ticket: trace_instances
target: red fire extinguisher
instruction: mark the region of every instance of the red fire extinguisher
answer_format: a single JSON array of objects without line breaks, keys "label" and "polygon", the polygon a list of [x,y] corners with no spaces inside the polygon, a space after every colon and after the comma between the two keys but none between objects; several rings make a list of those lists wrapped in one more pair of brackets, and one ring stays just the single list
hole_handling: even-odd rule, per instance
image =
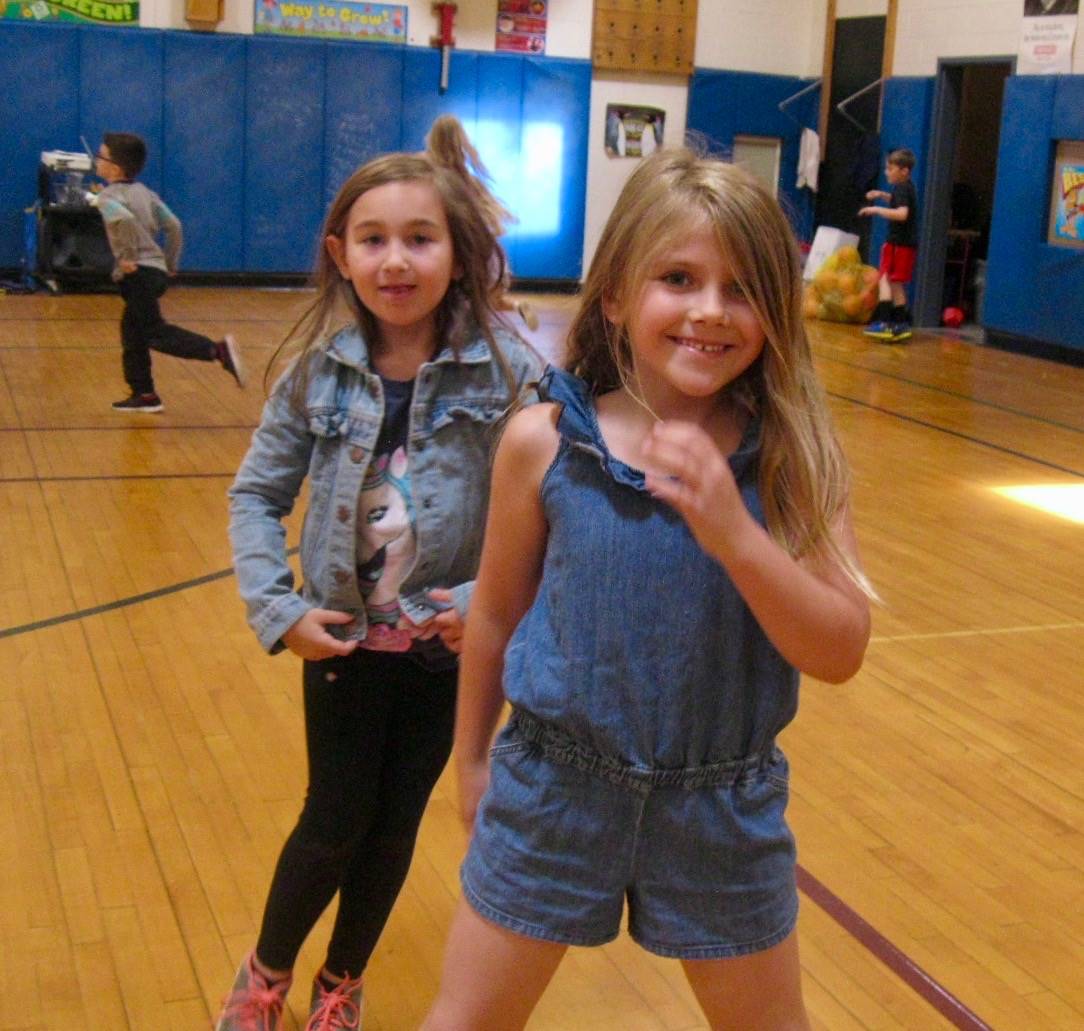
[{"label": "red fire extinguisher", "polygon": [[455,43],[454,34],[454,19],[458,4],[447,2],[438,2],[433,4],[433,8],[440,20],[440,35],[431,38],[432,45],[440,47],[441,51],[440,92],[445,93],[449,84],[450,58],[451,50]]}]

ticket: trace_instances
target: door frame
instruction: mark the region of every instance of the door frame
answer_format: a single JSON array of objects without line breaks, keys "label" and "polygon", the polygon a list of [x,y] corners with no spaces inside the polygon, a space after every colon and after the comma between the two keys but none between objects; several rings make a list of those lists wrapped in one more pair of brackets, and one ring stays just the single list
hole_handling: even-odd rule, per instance
[{"label": "door frame", "polygon": [[960,107],[964,73],[967,67],[993,64],[1010,65],[1010,76],[1016,73],[1016,55],[939,58],[936,79],[926,160],[925,181],[918,230],[919,245],[916,257],[912,311],[914,325],[933,327],[940,325],[945,265],[951,216],[951,199],[954,162],[959,133]]}]

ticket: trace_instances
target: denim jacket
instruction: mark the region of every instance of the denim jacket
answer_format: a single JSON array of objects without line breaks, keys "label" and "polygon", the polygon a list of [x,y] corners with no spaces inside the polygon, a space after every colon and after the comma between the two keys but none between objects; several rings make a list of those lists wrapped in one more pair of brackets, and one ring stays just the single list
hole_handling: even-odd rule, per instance
[{"label": "denim jacket", "polygon": [[[370,369],[367,347],[357,327],[348,327],[301,359],[310,363],[310,376],[302,407],[291,400],[291,375],[283,376],[276,385],[230,491],[230,533],[236,573],[248,620],[263,647],[273,653],[283,649],[282,635],[313,606],[350,613],[356,621],[329,631],[346,639],[366,637],[367,621],[356,568],[356,519],[359,495],[382,422],[384,403],[380,377]],[[423,622],[435,613],[425,593],[432,587],[453,588],[456,607],[465,614],[481,551],[496,423],[510,402],[506,379],[481,335],[462,348],[458,362],[448,346],[418,369],[410,412],[407,444],[416,521],[417,557],[400,590],[400,608],[413,622]],[[287,558],[284,519],[290,512],[307,475],[309,479],[309,506],[303,523],[300,551],[303,585],[298,593]],[[538,379],[544,362],[513,333],[497,329],[496,337],[520,387]]]}]

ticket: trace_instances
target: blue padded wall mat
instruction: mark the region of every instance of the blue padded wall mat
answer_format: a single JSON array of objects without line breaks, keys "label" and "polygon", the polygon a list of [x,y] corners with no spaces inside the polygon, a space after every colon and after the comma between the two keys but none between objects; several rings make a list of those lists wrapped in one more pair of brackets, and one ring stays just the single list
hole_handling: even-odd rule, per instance
[{"label": "blue padded wall mat", "polygon": [[[883,156],[896,149],[909,148],[916,154],[916,164],[912,177],[921,210],[925,182],[935,83],[934,77],[895,77],[887,80],[883,88],[881,142]],[[870,253],[870,264],[878,265],[881,246],[887,238],[888,222],[882,218],[875,218],[872,227]],[[887,182],[881,172],[877,189],[887,189]]]},{"label": "blue padded wall mat", "polygon": [[1006,81],[994,206],[983,308],[984,324],[991,329],[1062,346],[1084,348],[1084,321],[1080,317],[1080,305],[1072,300],[1080,297],[1084,286],[1084,251],[1054,246],[1046,242],[1049,192],[1056,139],[1084,139],[1084,113],[1080,107],[1084,89],[1084,76],[1012,76]]},{"label": "blue padded wall mat", "polygon": [[245,271],[292,272],[311,268],[324,209],[324,130],[325,44],[315,41],[250,38],[247,42],[247,58],[244,195]]},{"label": "blue padded wall mat", "polygon": [[78,94],[80,131],[92,147],[97,147],[104,131],[136,132],[146,140],[148,152],[147,164],[138,177],[151,189],[162,192],[163,34],[132,28],[98,28],[80,33],[80,76]]},{"label": "blue padded wall mat", "polygon": [[519,163],[519,193],[515,272],[518,276],[557,279],[580,279],[582,267],[591,69],[589,62],[527,57],[523,58],[522,129]]},{"label": "blue padded wall mat", "polygon": [[79,31],[59,24],[46,27],[0,21],[0,65],[4,110],[4,126],[0,136],[0,167],[6,171],[0,179],[0,266],[18,268],[24,253],[24,209],[32,205],[37,196],[37,172],[41,151],[48,149],[80,150],[78,108],[72,101],[79,89]]},{"label": "blue padded wall mat", "polygon": [[[491,178],[491,189],[508,210],[523,211],[524,201],[520,193],[520,155],[522,147],[521,125],[524,63],[521,57],[508,54],[496,54],[478,63],[477,108],[472,140]],[[519,226],[518,222],[510,224],[503,241],[513,273],[521,275],[518,250]]]},{"label": "blue padded wall mat", "polygon": [[218,39],[197,33],[167,34],[164,53],[163,196],[184,224],[185,244],[181,267],[212,271],[244,268],[245,39],[235,36]]},{"label": "blue padded wall mat", "polygon": [[359,165],[383,153],[400,150],[402,146],[400,118],[403,84],[403,48],[398,46],[349,42],[332,42],[326,48],[326,90],[324,116],[325,185],[323,206],[329,206],[340,187]]},{"label": "blue padded wall mat", "polygon": [[147,138],[150,156],[144,180],[161,194],[185,224],[184,271],[309,273],[324,212],[337,189],[358,164],[383,151],[420,148],[433,118],[446,111],[460,117],[493,175],[496,193],[522,217],[505,239],[519,277],[578,279],[581,274],[591,70],[587,61],[453,51],[448,91],[439,92],[440,56],[437,49],[376,44],[86,26],[30,25],[0,21],[0,69],[4,70],[8,113],[0,151],[11,173],[0,184],[0,267],[18,267],[23,254],[23,209],[35,200],[38,157],[42,149],[79,149],[81,132],[94,147],[107,129],[137,131]]},{"label": "blue padded wall mat", "polygon": [[404,55],[403,94],[401,112],[402,148],[409,151],[422,150],[429,127],[440,114],[452,114],[460,120],[469,135],[473,135],[476,109],[477,85],[477,64],[482,55],[473,52],[453,50],[451,54],[448,89],[443,94],[439,92],[441,53],[435,48],[407,47]]},{"label": "blue padded wall mat", "polygon": [[[811,99],[802,98],[792,107],[780,112],[778,105],[809,84],[809,80],[788,76],[697,68],[690,82],[686,123],[687,129],[704,135],[712,149],[732,147],[734,135],[755,135],[773,137],[781,139],[778,191],[780,202],[787,209],[798,237],[807,240],[812,238],[814,198],[810,190],[796,187],[797,161],[802,127],[817,128],[817,107]],[[812,91],[810,97],[819,95]]]}]

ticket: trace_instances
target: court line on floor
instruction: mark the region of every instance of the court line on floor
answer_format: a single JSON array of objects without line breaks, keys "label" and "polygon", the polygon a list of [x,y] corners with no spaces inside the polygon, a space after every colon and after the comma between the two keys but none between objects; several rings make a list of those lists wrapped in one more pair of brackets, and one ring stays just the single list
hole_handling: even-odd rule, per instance
[{"label": "court line on floor", "polygon": [[21,477],[0,478],[0,484],[78,482],[161,480],[196,479],[233,479],[237,472],[205,472],[201,473],[124,474],[77,475],[61,476]]},{"label": "court line on floor", "polygon": [[797,871],[798,888],[804,894],[951,1023],[962,1031],[993,1031],[992,1027],[986,1023],[959,999],[803,867],[798,864]]},{"label": "court line on floor", "polygon": [[[906,984],[961,1031],[994,1031],[963,1003],[799,864],[797,870],[798,888]],[[0,639],[14,636],[114,611],[234,576],[233,569],[224,569],[168,586],[66,614],[0,630]],[[295,555],[299,549],[295,547],[288,550],[287,555]]]},{"label": "court line on floor", "polygon": [[890,643],[920,640],[929,640],[951,638],[977,637],[1035,632],[1045,632],[1070,629],[1084,629],[1084,621],[1069,621],[1071,622],[983,629],[960,630],[916,633],[893,635],[871,636],[869,643]]},{"label": "court line on floor", "polygon": [[864,408],[874,411],[939,432],[1030,462],[1079,478],[1084,478],[1084,471],[1072,469],[1044,459],[986,440],[897,411],[840,393],[829,391],[829,396],[838,400],[847,401]]},{"label": "court line on floor", "polygon": [[219,430],[255,430],[258,423],[234,424],[160,424],[66,426],[16,427],[0,426],[0,433],[14,433],[91,432],[110,432],[125,431],[140,432],[147,431],[158,432],[174,430],[179,431],[200,430],[204,431]]},{"label": "court line on floor", "polygon": [[957,399],[986,408],[1038,422],[1042,424],[1080,434],[1084,434],[1084,427],[1071,425],[998,403],[904,376],[818,352],[817,357],[855,370],[904,383],[912,386]]}]

